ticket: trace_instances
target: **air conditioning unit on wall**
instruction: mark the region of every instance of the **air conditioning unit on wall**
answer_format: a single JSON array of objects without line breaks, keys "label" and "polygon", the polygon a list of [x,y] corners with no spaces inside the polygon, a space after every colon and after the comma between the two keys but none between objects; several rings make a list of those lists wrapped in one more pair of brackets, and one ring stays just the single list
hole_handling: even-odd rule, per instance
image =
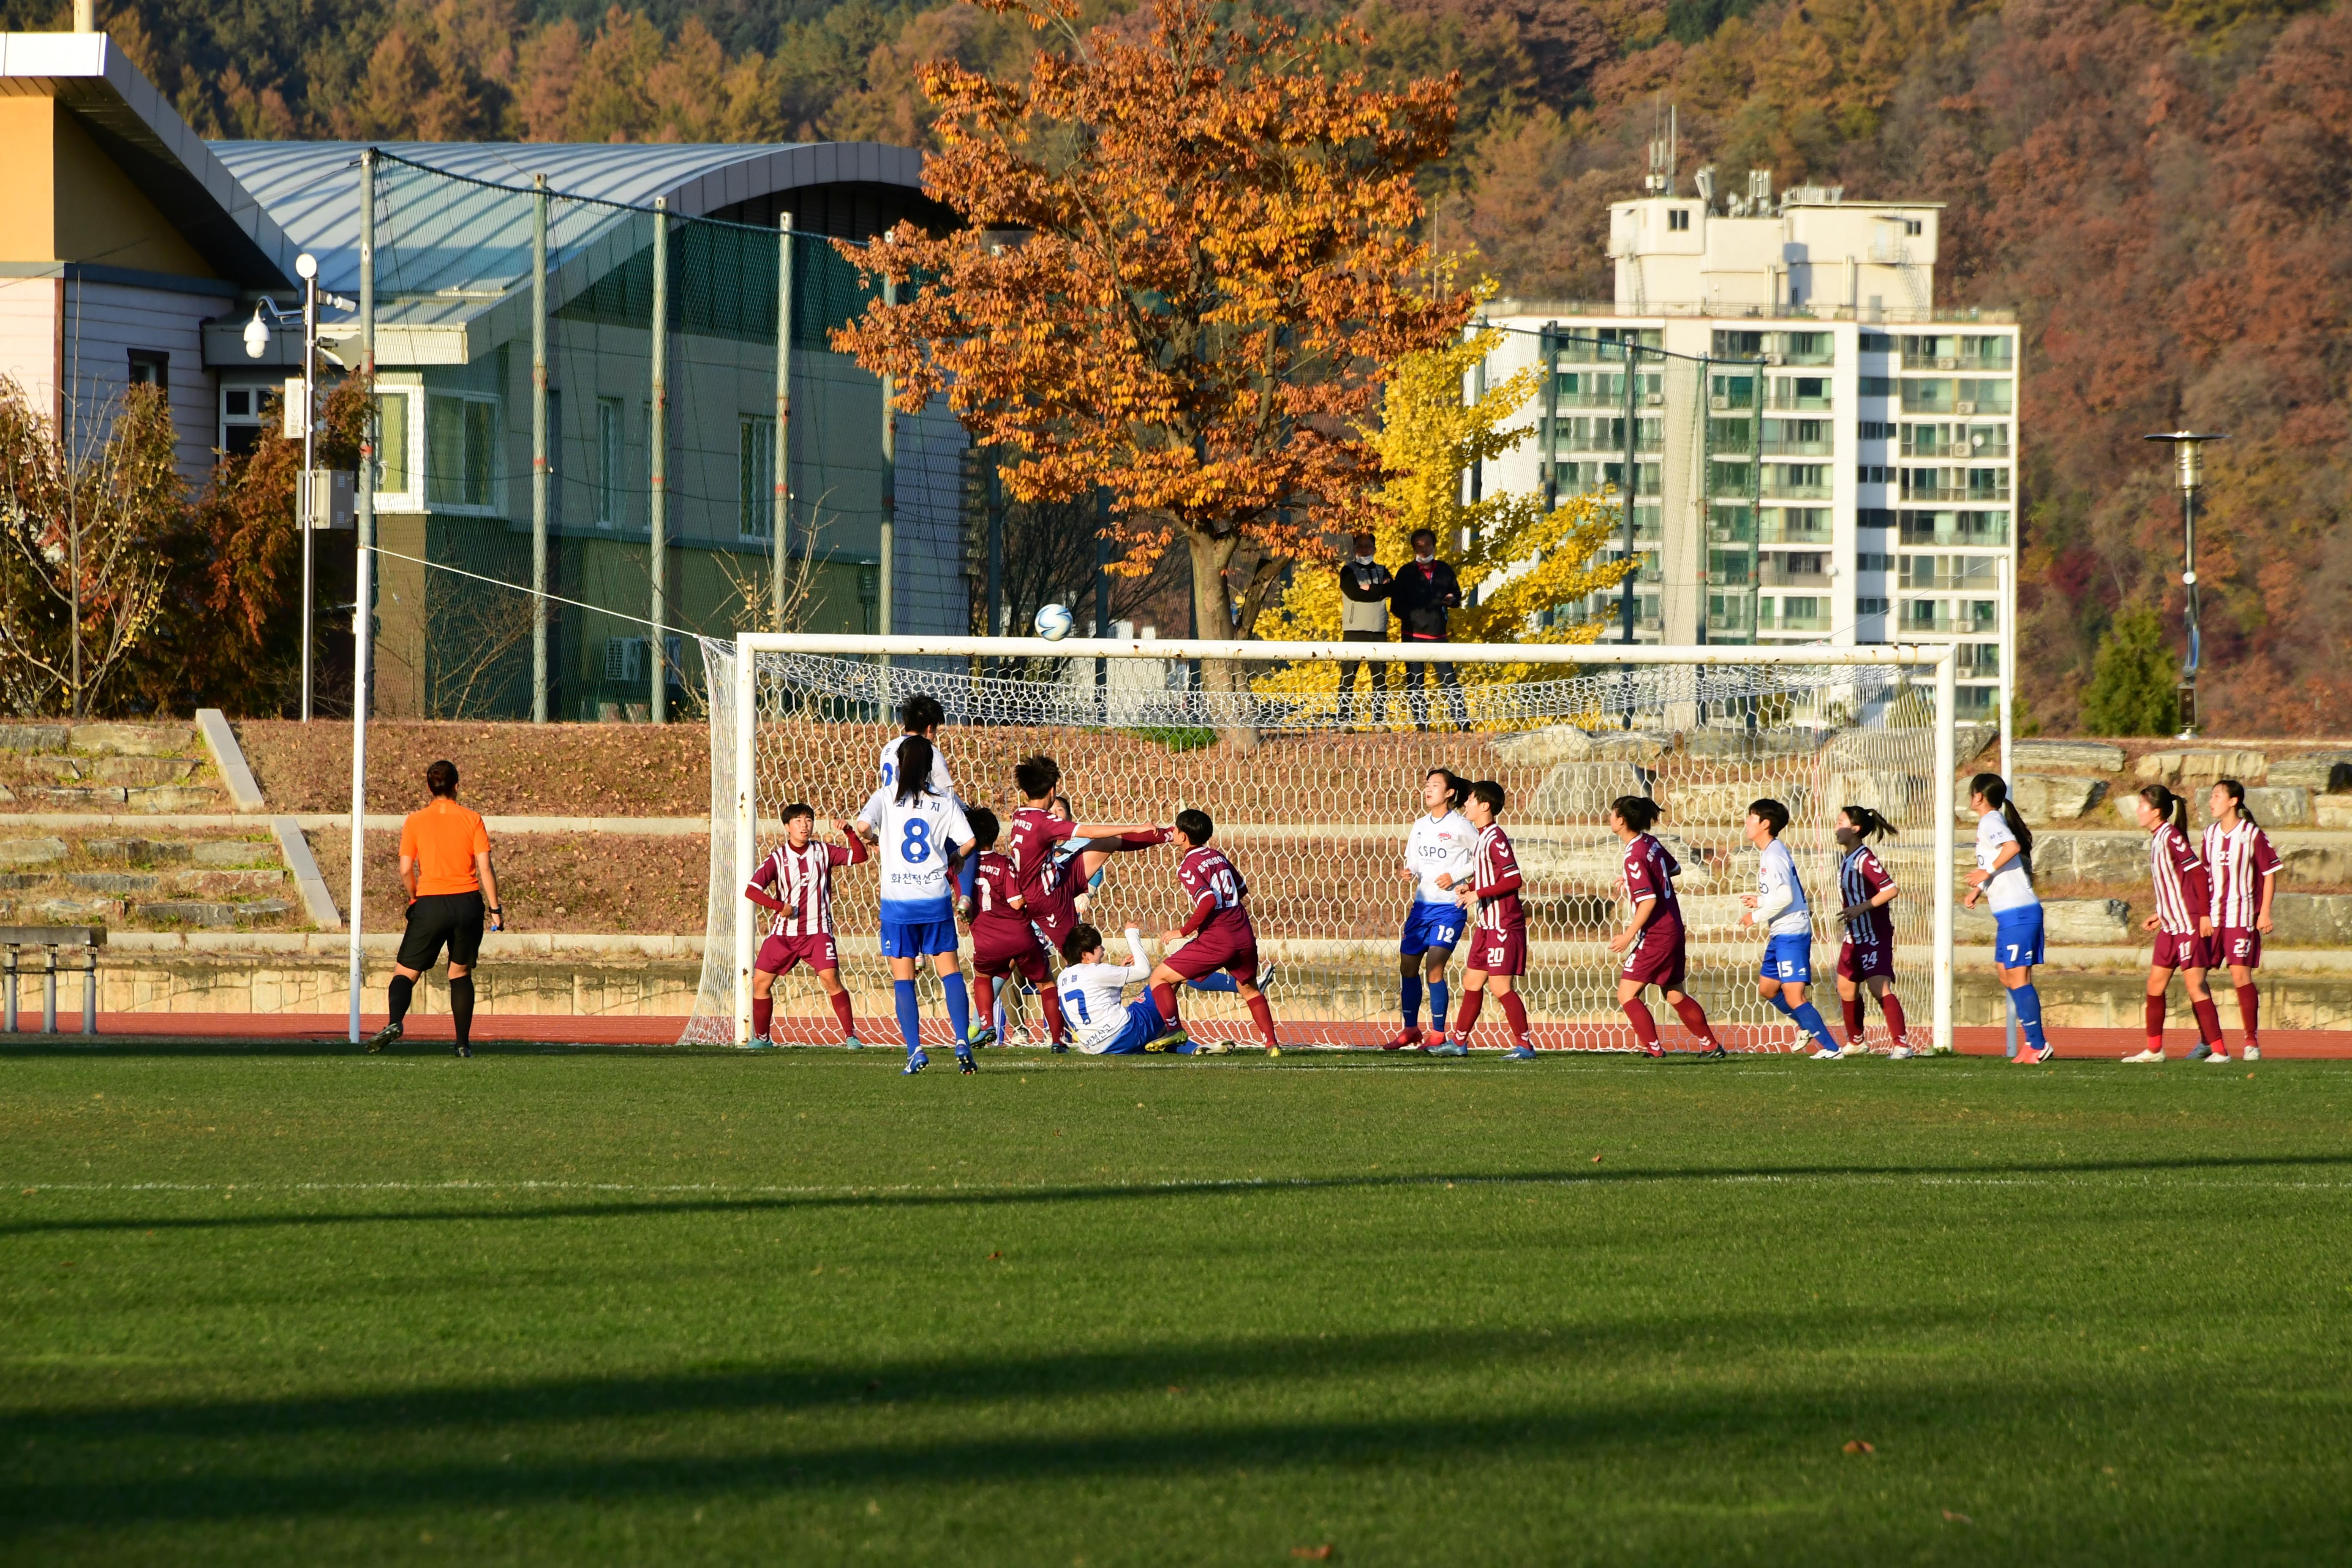
[{"label": "air conditioning unit on wall", "polygon": [[1977,411],[1977,404],[1971,401],[1962,401],[1955,403],[1956,413],[1965,416],[1973,416]]}]

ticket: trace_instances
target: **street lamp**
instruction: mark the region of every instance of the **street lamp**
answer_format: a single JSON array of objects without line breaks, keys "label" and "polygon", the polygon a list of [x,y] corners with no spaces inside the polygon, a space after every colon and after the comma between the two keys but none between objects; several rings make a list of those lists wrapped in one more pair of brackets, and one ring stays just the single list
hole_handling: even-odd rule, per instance
[{"label": "street lamp", "polygon": [[2196,497],[2202,485],[2202,443],[2230,438],[2226,434],[2179,431],[2146,435],[2143,440],[2171,443],[2174,450],[2177,483],[2180,494],[2184,547],[2182,583],[2185,592],[2186,657],[2177,691],[2183,739],[2193,737],[2197,730],[2196,683],[2201,659],[2198,581],[2195,568],[2194,534]]},{"label": "street lamp", "polygon": [[281,310],[266,295],[257,301],[255,314],[244,329],[243,341],[247,357],[259,359],[268,352],[271,330],[264,315],[281,323],[299,320],[302,329],[301,405],[299,415],[303,444],[302,472],[297,507],[302,558],[300,698],[299,717],[306,723],[312,716],[312,661],[314,581],[316,489],[313,474],[315,453],[314,432],[319,292],[317,259],[308,252],[297,256],[296,270],[304,289],[300,316]]}]

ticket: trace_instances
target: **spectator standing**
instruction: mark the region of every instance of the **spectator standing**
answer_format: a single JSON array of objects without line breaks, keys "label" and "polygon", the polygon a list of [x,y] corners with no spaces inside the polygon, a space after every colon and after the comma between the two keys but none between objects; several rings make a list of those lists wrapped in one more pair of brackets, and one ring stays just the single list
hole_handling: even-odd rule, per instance
[{"label": "spectator standing", "polygon": [[481,816],[457,803],[458,771],[450,761],[436,761],[425,770],[428,804],[404,819],[398,869],[409,894],[405,929],[388,990],[389,1022],[365,1043],[372,1054],[400,1039],[417,979],[439,961],[445,943],[447,949],[449,1005],[456,1035],[455,1056],[469,1057],[475,988],[470,972],[478,958],[486,921],[490,931],[504,929],[486,826]]},{"label": "spectator standing", "polygon": [[[1442,644],[1448,640],[1448,613],[1463,604],[1454,566],[1436,557],[1436,534],[1423,528],[1411,535],[1414,559],[1398,571],[1389,597],[1391,607],[1402,624],[1404,642]],[[1438,683],[1446,696],[1451,717],[1457,728],[1468,728],[1456,666],[1451,661],[1433,661]],[[1409,703],[1417,729],[1428,729],[1423,662],[1409,661],[1404,666]]]},{"label": "spectator standing", "polygon": [[[1353,557],[1337,569],[1341,595],[1342,641],[1383,643],[1389,639],[1390,601],[1396,581],[1375,556],[1375,536],[1366,530],[1353,534]],[[1369,677],[1371,721],[1375,725],[1386,723],[1386,665],[1360,660],[1342,660],[1339,665],[1339,721],[1344,725],[1353,724],[1356,676],[1359,668],[1365,668]]]}]

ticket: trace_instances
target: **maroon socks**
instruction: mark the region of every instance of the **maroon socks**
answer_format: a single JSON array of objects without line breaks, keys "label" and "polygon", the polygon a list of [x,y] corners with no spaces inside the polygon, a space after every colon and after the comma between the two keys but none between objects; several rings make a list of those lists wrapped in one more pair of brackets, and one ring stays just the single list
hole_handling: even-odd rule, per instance
[{"label": "maroon socks", "polygon": [[2235,987],[2235,991],[2246,1045],[2259,1046],[2259,989],[2252,983]]},{"label": "maroon socks", "polygon": [[1483,1006],[1486,992],[1482,989],[1466,991],[1460,1002],[1451,1037],[1466,1044],[1471,1038]]},{"label": "maroon socks", "polygon": [[1658,1031],[1645,1001],[1639,996],[1622,1004],[1622,1008],[1632,1026],[1639,1043],[1645,1049],[1656,1047],[1659,1040]]},{"label": "maroon socks", "polygon": [[773,1005],[772,999],[755,997],[752,1002],[751,1015],[751,1031],[754,1038],[766,1038],[769,1035],[772,1018]]},{"label": "maroon socks", "polygon": [[1695,1035],[1711,1046],[1720,1045],[1710,1026],[1705,1011],[1696,998],[1685,994],[1673,1005],[1685,1026]]},{"label": "maroon socks", "polygon": [[1523,998],[1515,991],[1501,994],[1499,999],[1514,1037],[1515,1045],[1525,1047],[1528,1044],[1528,1023]]},{"label": "maroon socks", "polygon": [[1907,1029],[1906,1016],[1896,994],[1891,989],[1880,996],[1879,1001],[1894,1045],[1900,1047],[1905,1044]]},{"label": "maroon socks", "polygon": [[1864,1003],[1859,992],[1854,997],[1841,998],[1843,1021],[1849,1043],[1858,1047],[1864,1044],[1865,1029]]},{"label": "maroon socks", "polygon": [[2166,1016],[2166,998],[2161,995],[2149,995],[2145,998],[2144,1016],[2148,1049],[2160,1051],[2163,1047],[2163,1036]]}]

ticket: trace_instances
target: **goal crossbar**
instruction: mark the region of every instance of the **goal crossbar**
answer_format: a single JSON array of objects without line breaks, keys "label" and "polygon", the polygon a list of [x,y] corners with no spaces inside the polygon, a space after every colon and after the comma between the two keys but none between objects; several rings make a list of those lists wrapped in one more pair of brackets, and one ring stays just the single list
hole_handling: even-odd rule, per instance
[{"label": "goal crossbar", "polygon": [[[756,764],[761,655],[771,654],[889,664],[896,659],[983,659],[997,667],[1025,660],[1200,661],[1261,667],[1306,664],[1559,666],[1564,675],[1641,667],[1772,667],[1905,670],[1924,673],[1932,694],[1931,860],[1932,1042],[1939,1051],[1951,1048],[1953,1026],[1956,718],[1956,651],[1951,644],[1843,646],[1368,643],[892,636],[748,633],[705,647],[725,660],[733,721],[721,729],[720,669],[712,665],[713,743],[730,752],[732,791],[714,791],[714,816],[731,817],[713,837],[713,871],[731,868],[731,889],[714,877],[712,900],[738,896],[756,868],[761,813]],[[753,921],[740,914],[730,921],[735,1042],[751,1038],[752,967],[757,943]]]}]

